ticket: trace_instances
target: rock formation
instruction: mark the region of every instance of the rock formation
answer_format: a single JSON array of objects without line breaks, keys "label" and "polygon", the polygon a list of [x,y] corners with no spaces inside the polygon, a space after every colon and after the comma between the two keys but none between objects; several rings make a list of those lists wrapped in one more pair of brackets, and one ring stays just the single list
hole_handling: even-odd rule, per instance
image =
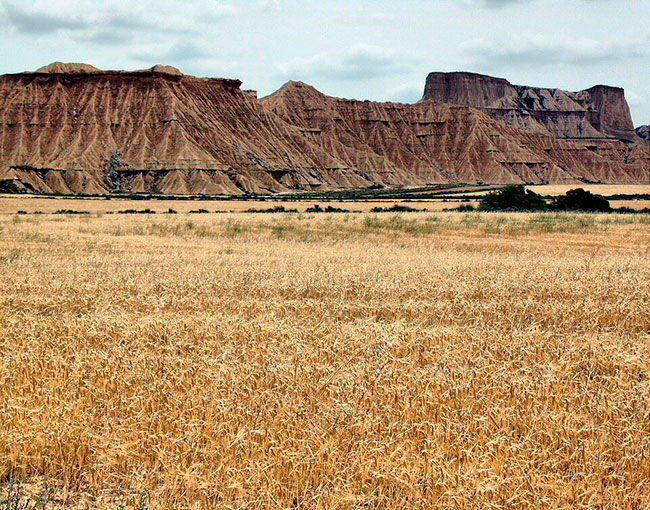
[{"label": "rock formation", "polygon": [[[288,123],[299,126],[328,153],[369,174],[379,174],[388,181],[404,179],[406,184],[445,182],[537,183],[608,182],[647,182],[649,173],[648,151],[641,149],[640,144],[629,144],[614,138],[600,139],[560,139],[538,130],[524,130],[499,122],[479,109],[424,100],[414,105],[351,100],[329,97],[301,82],[289,82],[276,93],[261,100],[264,105]],[[506,88],[503,81],[493,86]]]},{"label": "rock formation", "polygon": [[185,194],[207,193],[279,192],[294,189],[328,189],[332,187],[368,186],[376,183],[324,151],[298,128],[287,124],[266,110],[251,95],[242,93],[239,80],[194,78],[168,68],[157,67],[132,73],[91,71],[56,64],[38,72],[0,76],[0,190],[17,191],[76,193],[102,193],[118,191],[144,191]]},{"label": "rock formation", "polygon": [[[648,182],[650,148],[634,133],[635,143],[622,141],[613,134],[627,137],[626,104],[616,89],[597,87],[581,93],[588,110],[578,110],[576,96],[555,92],[552,100],[585,116],[582,131],[591,137],[556,137],[559,129],[573,129],[568,121],[551,122],[531,115],[529,125],[494,118],[489,110],[495,104],[515,104],[522,99],[505,80],[461,86],[437,80],[428,80],[427,91],[463,103],[482,98],[476,107],[427,100],[413,105],[349,100],[330,97],[305,84],[292,81],[267,98],[258,99],[254,91],[241,91],[239,80],[195,78],[169,66],[159,66],[136,72],[103,71],[88,65],[56,63],[34,72],[0,76],[0,191],[62,193],[157,192],[170,194],[271,193],[292,190],[323,190],[378,185],[392,187],[447,182],[621,182],[625,183]],[[536,92],[529,105],[551,104],[546,92]]]},{"label": "rock formation", "polygon": [[[55,74],[67,73],[74,74],[88,74],[101,72],[101,70],[91,65],[83,63],[71,63],[55,62],[45,66],[44,66],[36,70],[36,73]],[[32,74],[28,72],[27,74]]]},{"label": "rock formation", "polygon": [[650,144],[650,125],[642,125],[635,130],[638,137],[639,137],[643,140],[648,144]]},{"label": "rock formation", "polygon": [[638,141],[623,89],[601,85],[579,92],[569,92],[561,90],[512,85],[508,80],[472,73],[460,72],[456,73],[432,73],[427,77],[423,99],[478,108],[505,124],[526,130],[562,138],[615,138],[626,141]]},{"label": "rock formation", "polygon": [[155,65],[149,69],[144,70],[144,72],[148,71],[152,73],[157,73],[173,75],[177,76],[181,76],[184,74],[178,68],[171,66],[157,64],[159,65]]}]

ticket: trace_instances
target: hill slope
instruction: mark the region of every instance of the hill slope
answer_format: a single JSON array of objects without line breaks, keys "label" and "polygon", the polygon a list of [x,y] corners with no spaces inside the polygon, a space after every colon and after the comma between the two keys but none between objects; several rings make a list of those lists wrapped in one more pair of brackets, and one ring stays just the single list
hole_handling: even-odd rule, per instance
[{"label": "hill slope", "polygon": [[137,72],[104,71],[82,64],[55,63],[36,72],[0,76],[0,191],[77,193],[158,192],[170,194],[271,193],[292,190],[319,190],[372,186],[413,186],[445,182],[602,182],[647,183],[649,146],[604,136],[592,139],[559,139],[548,134],[505,125],[479,109],[426,100],[414,105],[349,100],[330,97],[303,83],[291,82],[272,95],[259,101],[254,93],[241,91],[239,80],[195,78],[165,65]]},{"label": "hill slope", "polygon": [[0,76],[0,184],[5,190],[76,193],[101,193],[118,190],[176,193],[216,193],[277,192],[289,189],[312,189],[370,185],[374,183],[311,142],[298,128],[289,125],[267,111],[253,98],[241,91],[238,80],[193,78],[160,67],[140,72],[96,72],[86,69],[70,71],[57,65],[51,71]]},{"label": "hill slope", "polygon": [[578,92],[571,92],[555,89],[514,85],[505,79],[465,72],[432,73],[427,77],[423,99],[479,108],[498,120],[518,128],[563,138],[614,138],[634,142],[638,141],[623,89],[602,85]]},{"label": "hill slope", "polygon": [[599,139],[562,139],[541,133],[508,126],[476,108],[447,104],[426,100],[413,105],[350,100],[330,97],[303,83],[289,82],[277,92],[261,100],[265,106],[289,123],[300,126],[312,134],[312,138],[325,150],[351,165],[372,172],[374,156],[385,158],[391,164],[429,182],[491,182],[498,183],[521,182],[541,183],[586,182],[648,182],[648,150],[639,144],[623,142],[615,138]]}]

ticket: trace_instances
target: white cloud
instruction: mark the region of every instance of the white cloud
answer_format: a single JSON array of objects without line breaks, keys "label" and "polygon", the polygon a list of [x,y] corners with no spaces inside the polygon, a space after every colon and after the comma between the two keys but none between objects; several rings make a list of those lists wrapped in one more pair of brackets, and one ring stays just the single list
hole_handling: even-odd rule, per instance
[{"label": "white cloud", "polygon": [[89,34],[85,34],[80,37],[76,37],[76,40],[80,43],[90,42],[98,45],[115,46],[128,44],[133,42],[134,38],[133,32],[112,30],[98,30]]},{"label": "white cloud", "polygon": [[168,47],[156,46],[151,46],[139,49],[131,53],[132,58],[139,61],[146,62],[152,62],[167,63],[171,62],[176,63],[191,62],[210,57],[209,52],[205,49],[197,44],[186,40],[180,40]]},{"label": "white cloud", "polygon": [[265,11],[279,11],[281,8],[279,0],[262,0],[257,3],[257,6],[260,10]]},{"label": "white cloud", "polygon": [[[452,0],[466,6],[491,9],[500,9],[516,5],[520,5],[537,3],[542,6],[546,7],[548,4],[548,0],[544,2],[541,0]],[[604,3],[608,2],[613,3],[618,0],[579,0],[583,3],[593,4],[599,2]],[[568,2],[575,0],[564,0]]]},{"label": "white cloud", "polygon": [[414,103],[422,99],[424,86],[422,81],[419,82],[410,82],[393,88],[388,91],[384,100],[395,102],[406,103]]},{"label": "white cloud", "polygon": [[397,20],[397,16],[393,14],[387,13],[383,13],[379,12],[381,13],[376,13],[372,14],[369,16],[372,21],[384,23],[393,22]]},{"label": "white cloud", "polygon": [[628,104],[632,107],[639,107],[644,106],[648,104],[648,100],[644,97],[632,90],[627,89],[625,93]]},{"label": "white cloud", "polygon": [[498,68],[534,66],[546,66],[561,63],[582,66],[626,59],[650,56],[648,48],[648,41],[630,41],[620,42],[544,34],[514,34],[509,39],[491,40],[479,39],[468,41],[460,45],[460,52],[472,59],[475,65],[485,68]]},{"label": "white cloud", "polygon": [[[20,2],[16,0],[2,0],[1,7],[7,24],[15,31],[20,33],[45,35],[60,32],[88,33],[88,40],[101,43],[126,38],[120,32],[130,32],[136,35],[140,32],[156,33],[160,35],[196,32],[198,26],[223,21],[238,14],[239,9],[228,3],[216,2],[199,2],[180,8],[178,3],[173,0],[142,0],[136,3],[125,0],[118,0],[98,5],[91,0],[52,0],[48,2],[38,0],[32,3]],[[108,30],[117,32],[112,38],[107,35]]]},{"label": "white cloud", "polygon": [[16,3],[10,2],[6,2],[1,5],[4,9],[5,18],[9,24],[14,30],[30,34],[34,34],[51,33],[63,30],[77,31],[88,28],[92,21],[80,16],[66,16],[50,8],[45,8],[25,7]]},{"label": "white cloud", "polygon": [[236,16],[239,12],[239,8],[229,4],[217,2],[204,2],[202,3],[197,3],[194,12],[193,20],[204,23],[219,22],[223,21],[228,18]]},{"label": "white cloud", "polygon": [[402,74],[409,71],[413,64],[413,57],[402,54],[394,50],[365,44],[357,44],[338,51],[319,53],[310,57],[302,58],[295,58],[285,63],[277,65],[281,75],[295,79],[308,79],[320,77],[341,80],[361,80]]},{"label": "white cloud", "polygon": [[520,4],[529,3],[535,0],[455,0],[459,3],[465,6],[472,7],[484,8],[493,9],[498,9],[506,7],[513,5]]}]

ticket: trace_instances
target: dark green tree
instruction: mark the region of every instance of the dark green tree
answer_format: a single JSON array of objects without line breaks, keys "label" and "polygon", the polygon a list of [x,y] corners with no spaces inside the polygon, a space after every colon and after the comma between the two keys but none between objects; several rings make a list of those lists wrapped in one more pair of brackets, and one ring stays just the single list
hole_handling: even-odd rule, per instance
[{"label": "dark green tree", "polygon": [[564,195],[554,198],[551,207],[556,210],[567,211],[582,211],[605,212],[611,212],[612,209],[608,201],[602,196],[593,194],[581,188],[570,190]]},{"label": "dark green tree", "polygon": [[528,190],[522,185],[510,185],[499,190],[488,194],[480,201],[479,210],[484,211],[543,211],[548,209],[548,204],[542,196],[530,190]]}]

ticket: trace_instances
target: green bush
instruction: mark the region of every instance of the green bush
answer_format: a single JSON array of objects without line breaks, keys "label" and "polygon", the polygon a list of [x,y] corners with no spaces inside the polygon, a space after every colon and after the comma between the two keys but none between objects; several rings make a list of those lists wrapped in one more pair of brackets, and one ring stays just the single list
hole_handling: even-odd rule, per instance
[{"label": "green bush", "polygon": [[91,213],[87,211],[79,211],[67,209],[59,209],[61,210],[57,210],[54,214],[58,214],[79,215],[88,215]]},{"label": "green bush", "polygon": [[421,212],[421,210],[407,206],[395,204],[391,207],[384,208],[382,207],[376,207],[372,208],[370,212],[374,213],[393,212]]},{"label": "green bush", "polygon": [[547,203],[542,196],[530,190],[528,190],[522,185],[510,185],[489,194],[484,197],[481,201],[478,209],[481,211],[543,211],[549,208]]},{"label": "green bush", "polygon": [[603,212],[611,212],[612,209],[608,201],[602,196],[593,194],[581,188],[570,190],[564,195],[554,198],[551,207],[556,210],[567,211],[580,211]]},{"label": "green bush", "polygon": [[466,204],[453,208],[445,208],[444,211],[447,212],[472,212],[476,210],[474,206],[470,204],[464,205]]},{"label": "green bush", "polygon": [[128,209],[120,211],[118,211],[118,214],[156,214],[156,211],[148,208],[146,209],[139,210],[133,209]]},{"label": "green bush", "polygon": [[288,209],[283,206],[278,206],[270,208],[263,209],[249,208],[243,212],[250,213],[296,213],[300,212],[296,209]]},{"label": "green bush", "polygon": [[308,213],[349,213],[350,211],[346,209],[339,208],[331,206],[327,206],[324,210],[318,203],[312,207],[307,208],[306,211]]}]

